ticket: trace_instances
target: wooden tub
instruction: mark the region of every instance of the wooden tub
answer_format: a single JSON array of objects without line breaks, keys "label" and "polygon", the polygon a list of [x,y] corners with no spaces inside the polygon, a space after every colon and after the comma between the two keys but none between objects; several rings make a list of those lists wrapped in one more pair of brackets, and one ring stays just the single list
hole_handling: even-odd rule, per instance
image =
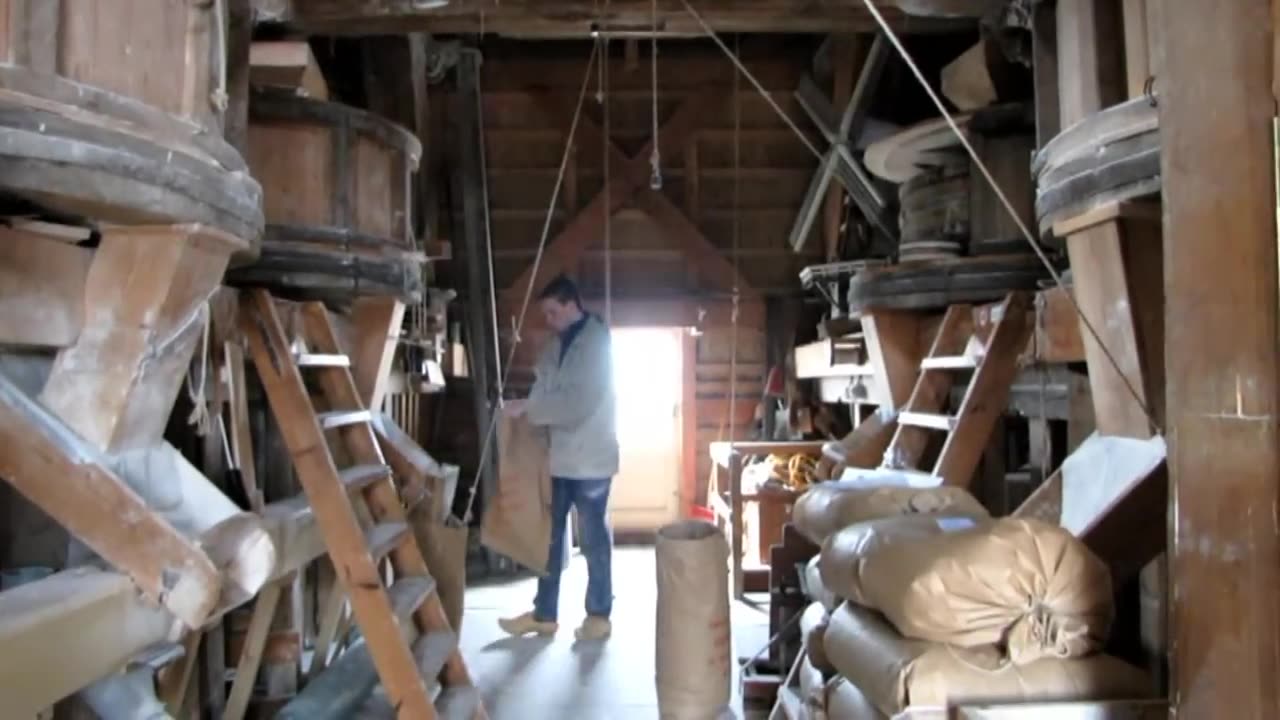
[{"label": "wooden tub", "polygon": [[274,89],[260,89],[251,97],[248,156],[252,171],[262,184],[267,225],[259,261],[232,274],[235,284],[264,286],[297,298],[338,299],[370,295],[392,295],[411,302],[422,299],[421,254],[415,250],[410,209],[411,185],[421,152],[421,144],[408,130],[376,115],[338,103],[315,100]]},{"label": "wooden tub", "polygon": [[7,194],[6,213],[33,211],[71,222],[127,224],[204,223],[249,241],[252,256],[262,227],[261,191],[240,155],[223,138],[224,76],[224,41],[217,3],[183,0],[0,0],[0,192]]}]

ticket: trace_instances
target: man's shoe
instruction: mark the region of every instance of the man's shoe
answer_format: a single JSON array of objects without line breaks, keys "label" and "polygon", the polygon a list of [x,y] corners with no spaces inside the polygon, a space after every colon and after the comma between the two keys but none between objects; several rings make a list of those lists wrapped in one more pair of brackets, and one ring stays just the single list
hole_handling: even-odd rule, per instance
[{"label": "man's shoe", "polygon": [[559,626],[556,622],[541,621],[535,618],[532,611],[512,618],[503,618],[498,621],[501,628],[510,635],[518,637],[532,634],[540,636],[550,636],[555,634]]},{"label": "man's shoe", "polygon": [[611,623],[607,618],[594,616],[588,616],[583,623],[575,632],[575,638],[580,641],[593,641],[606,639],[611,635]]}]

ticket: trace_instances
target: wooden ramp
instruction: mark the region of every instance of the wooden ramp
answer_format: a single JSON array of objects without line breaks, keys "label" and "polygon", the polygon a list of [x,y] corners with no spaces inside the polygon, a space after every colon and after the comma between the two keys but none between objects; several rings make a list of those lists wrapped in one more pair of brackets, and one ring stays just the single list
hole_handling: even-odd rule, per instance
[{"label": "wooden ramp", "polygon": [[[403,502],[384,459],[372,426],[373,416],[362,402],[351,373],[349,357],[342,351],[324,306],[317,302],[302,305],[304,351],[293,353],[271,295],[263,290],[250,290],[242,306],[241,323],[273,411],[319,525],[326,546],[363,637],[363,645],[400,719],[481,718],[485,715],[431,577],[406,519]],[[437,676],[441,689],[437,702],[432,702]],[[335,462],[335,453],[348,461],[342,469]],[[324,404],[316,408],[309,387]]]}]

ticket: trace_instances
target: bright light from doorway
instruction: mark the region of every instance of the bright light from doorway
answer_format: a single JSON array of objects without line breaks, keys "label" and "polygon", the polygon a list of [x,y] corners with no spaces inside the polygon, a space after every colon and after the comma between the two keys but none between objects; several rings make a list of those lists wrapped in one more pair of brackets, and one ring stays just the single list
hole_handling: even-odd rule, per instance
[{"label": "bright light from doorway", "polygon": [[619,441],[624,448],[648,447],[672,443],[681,393],[681,350],[679,333],[670,329],[628,328],[614,330],[612,335]]}]

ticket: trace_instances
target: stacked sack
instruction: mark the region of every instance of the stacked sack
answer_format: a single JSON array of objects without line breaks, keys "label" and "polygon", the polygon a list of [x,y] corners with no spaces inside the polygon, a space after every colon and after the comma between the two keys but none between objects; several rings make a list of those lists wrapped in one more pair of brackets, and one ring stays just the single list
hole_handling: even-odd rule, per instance
[{"label": "stacked sack", "polygon": [[844,601],[830,612],[815,603],[807,637],[812,667],[835,676],[826,689],[824,713],[832,720],[856,720],[891,717],[906,711],[966,702],[1003,702],[1135,698],[1150,694],[1150,682],[1140,670],[1100,653],[1115,614],[1109,569],[1068,531],[1038,521],[1006,518],[993,521],[974,499],[959,488],[846,488],[824,483],[799,500],[793,518],[799,530],[822,547],[815,566],[828,603]]}]

